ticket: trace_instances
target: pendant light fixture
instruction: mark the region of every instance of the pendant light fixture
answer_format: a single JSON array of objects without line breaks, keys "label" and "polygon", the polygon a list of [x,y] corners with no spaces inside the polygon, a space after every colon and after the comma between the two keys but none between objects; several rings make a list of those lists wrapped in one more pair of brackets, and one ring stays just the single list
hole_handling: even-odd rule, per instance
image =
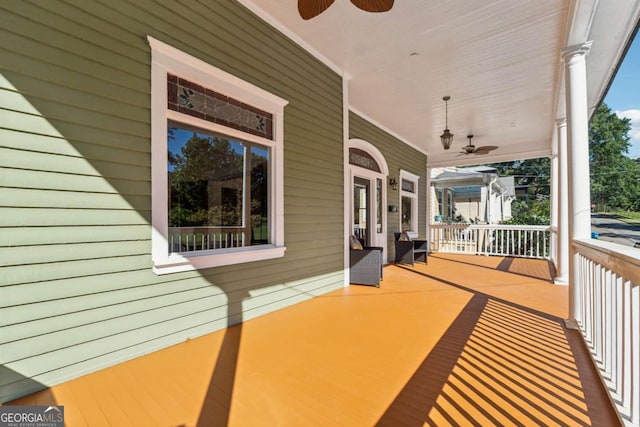
[{"label": "pendant light fixture", "polygon": [[450,131],[448,128],[448,101],[450,100],[450,96],[444,96],[443,99],[445,102],[445,129],[440,137],[444,149],[446,150],[450,149],[454,135]]}]

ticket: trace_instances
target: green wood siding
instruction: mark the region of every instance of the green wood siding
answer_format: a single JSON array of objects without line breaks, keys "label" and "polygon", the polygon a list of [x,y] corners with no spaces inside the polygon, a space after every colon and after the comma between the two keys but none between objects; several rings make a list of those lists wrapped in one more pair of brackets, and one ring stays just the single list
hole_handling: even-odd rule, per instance
[{"label": "green wood siding", "polygon": [[[387,205],[396,205],[400,210],[400,181],[399,177],[401,169],[421,177],[418,183],[418,231],[420,239],[426,238],[426,199],[427,195],[426,180],[427,155],[411,147],[372,124],[354,112],[350,112],[349,116],[350,138],[356,138],[364,140],[375,146],[385,158],[389,171],[389,178],[395,178],[399,183],[398,190],[392,190],[387,181]],[[395,257],[394,238],[394,232],[400,231],[400,222],[399,213],[387,212],[387,245],[388,261],[392,263]]]},{"label": "green wood siding", "polygon": [[[233,0],[197,2],[113,0],[101,2],[81,0],[45,1],[10,0],[0,3],[0,269],[0,403],[77,376],[319,295],[343,286],[343,196],[342,81],[338,75]],[[285,111],[284,171],[286,255],[280,259],[159,276],[151,272],[150,48],[145,40],[148,34],[289,101]]]}]

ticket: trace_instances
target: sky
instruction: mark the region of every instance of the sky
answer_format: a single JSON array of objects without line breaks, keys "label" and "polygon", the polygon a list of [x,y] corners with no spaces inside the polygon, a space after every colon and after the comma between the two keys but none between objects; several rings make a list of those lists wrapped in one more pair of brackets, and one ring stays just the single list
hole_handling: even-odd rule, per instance
[{"label": "sky", "polygon": [[629,133],[631,146],[627,155],[632,158],[636,158],[640,157],[640,31],[632,43],[619,69],[607,94],[604,101],[619,117],[628,117],[631,121],[631,129]]}]

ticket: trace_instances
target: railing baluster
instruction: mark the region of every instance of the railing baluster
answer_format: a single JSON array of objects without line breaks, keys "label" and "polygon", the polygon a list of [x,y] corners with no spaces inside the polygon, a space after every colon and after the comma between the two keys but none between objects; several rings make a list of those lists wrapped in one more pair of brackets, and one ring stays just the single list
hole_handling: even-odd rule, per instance
[{"label": "railing baluster", "polygon": [[630,377],[632,373],[632,345],[631,347],[632,339],[633,320],[632,311],[632,297],[631,286],[624,286],[623,308],[624,316],[624,333],[623,331],[625,345],[623,347],[622,379],[621,404],[623,408],[628,408],[628,415],[631,415],[631,403],[633,386],[633,382]]},{"label": "railing baluster", "polygon": [[[507,248],[507,252],[511,251],[510,250],[514,252],[515,255],[513,240],[513,230],[508,230],[508,234],[507,241],[508,241]],[[509,244],[511,245],[509,248]]]},{"label": "railing baluster", "polygon": [[605,271],[601,265],[597,265],[595,270],[596,278],[595,276],[594,299],[593,309],[594,327],[594,335],[593,333],[595,359],[600,368],[602,368],[602,333],[603,335],[602,327],[604,319],[602,317],[603,310],[602,303],[602,294],[603,282]]},{"label": "railing baluster", "polygon": [[624,280],[621,276],[617,276],[616,279],[614,291],[615,322],[613,328],[614,350],[614,356],[612,359],[612,378],[613,382],[609,387],[612,392],[613,400],[619,403],[621,402],[619,391],[621,387],[623,379],[623,356],[624,340],[621,338],[624,331]]},{"label": "railing baluster", "polygon": [[245,231],[240,227],[170,227],[167,239],[169,252],[190,252],[243,247],[248,244]]}]

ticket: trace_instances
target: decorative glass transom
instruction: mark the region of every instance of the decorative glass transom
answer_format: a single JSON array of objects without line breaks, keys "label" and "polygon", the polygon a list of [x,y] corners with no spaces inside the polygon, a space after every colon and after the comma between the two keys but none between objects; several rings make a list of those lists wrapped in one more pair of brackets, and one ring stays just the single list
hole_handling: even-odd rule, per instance
[{"label": "decorative glass transom", "polygon": [[415,182],[410,180],[404,179],[402,179],[402,183],[401,187],[403,191],[412,192],[410,193],[415,193]]},{"label": "decorative glass transom", "polygon": [[357,166],[377,172],[382,172],[378,164],[374,158],[370,154],[363,150],[355,148],[349,148],[349,163],[353,165]]},{"label": "decorative glass transom", "polygon": [[259,109],[174,75],[167,74],[168,104],[169,109],[190,115],[205,120],[248,133],[273,140],[273,118],[272,114]]}]

